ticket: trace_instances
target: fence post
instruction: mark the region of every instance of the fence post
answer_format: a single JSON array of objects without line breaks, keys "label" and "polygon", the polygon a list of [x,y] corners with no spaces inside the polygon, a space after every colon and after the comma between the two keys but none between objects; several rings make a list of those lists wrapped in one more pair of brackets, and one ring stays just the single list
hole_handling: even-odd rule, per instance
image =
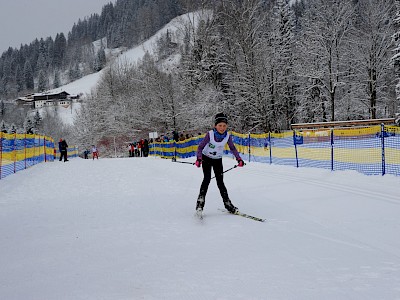
[{"label": "fence post", "polygon": [[335,130],[331,129],[331,136],[330,140],[331,146],[331,171],[335,170],[334,169],[334,131]]},{"label": "fence post", "polygon": [[268,142],[269,146],[270,158],[270,164],[272,164],[272,148],[271,137],[271,133],[269,130],[268,135]]},{"label": "fence post", "polygon": [[251,149],[251,134],[249,131],[248,137],[249,141],[248,142],[248,153],[249,157],[248,160],[250,163]]},{"label": "fence post", "polygon": [[2,138],[3,133],[4,132],[0,131],[0,180],[2,177],[1,178],[2,173],[1,175],[2,171],[2,156],[3,140],[3,136]]},{"label": "fence post", "polygon": [[32,165],[36,165],[36,134],[34,134],[33,141],[33,154],[32,161]]},{"label": "fence post", "polygon": [[16,143],[16,131],[14,134],[14,143],[13,147],[14,161],[14,173],[16,173],[16,162],[17,158]]},{"label": "fence post", "polygon": [[299,167],[298,160],[297,146],[296,139],[296,133],[294,129],[293,132],[293,142],[295,150],[296,164],[297,169]]},{"label": "fence post", "polygon": [[385,147],[384,143],[385,131],[385,126],[383,122],[381,125],[381,138],[382,154],[382,176],[385,175]]},{"label": "fence post", "polygon": [[24,135],[24,166],[26,170],[27,166],[27,161],[26,148],[27,150],[26,143],[27,143],[26,132]]},{"label": "fence post", "polygon": [[46,138],[44,135],[44,161],[47,162],[46,149]]}]

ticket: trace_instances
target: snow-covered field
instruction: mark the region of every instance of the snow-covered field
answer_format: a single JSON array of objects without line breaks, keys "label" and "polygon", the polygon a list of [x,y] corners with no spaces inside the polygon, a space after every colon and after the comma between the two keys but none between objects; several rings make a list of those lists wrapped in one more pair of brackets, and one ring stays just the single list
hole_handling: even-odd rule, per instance
[{"label": "snow-covered field", "polygon": [[[233,203],[246,213],[267,218],[267,222],[263,223],[224,213],[217,209],[223,207],[215,182],[211,182],[205,208],[205,219],[199,220],[194,217],[195,202],[203,173],[193,166],[155,158],[135,158],[87,160],[76,158],[66,163],[60,162],[44,163],[0,180],[0,300],[67,300],[178,299],[373,299],[400,299],[400,178],[392,176],[367,176],[353,172],[331,172],[327,170],[299,168],[252,163],[225,173],[225,181]],[[227,157],[224,161],[225,169],[233,166],[235,162]]]}]

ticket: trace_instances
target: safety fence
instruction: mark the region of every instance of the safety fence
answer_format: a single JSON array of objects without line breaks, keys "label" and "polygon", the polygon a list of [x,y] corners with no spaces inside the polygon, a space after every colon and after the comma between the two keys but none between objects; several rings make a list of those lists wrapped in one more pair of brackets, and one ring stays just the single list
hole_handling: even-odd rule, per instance
[{"label": "safety fence", "polygon": [[[324,168],[332,170],[354,170],[369,175],[379,175],[392,174],[400,177],[400,127],[380,125],[376,126],[361,128],[298,130],[289,131],[281,133],[245,134],[231,132],[234,144],[245,160],[273,164],[289,165],[297,167],[311,167]],[[150,155],[166,158],[186,158],[195,156],[198,145],[205,135],[202,135],[178,142],[157,142],[150,144]],[[230,155],[228,147],[224,154]]]},{"label": "safety fence", "polygon": [[[67,158],[71,158],[78,157],[79,155],[78,147],[76,146],[69,146],[67,150]],[[60,153],[57,147],[56,149],[55,147],[54,152],[54,158],[55,160],[59,160],[60,158]]]},{"label": "safety fence", "polygon": [[[11,134],[0,132],[0,179],[17,172],[28,168],[34,165],[44,162],[54,161],[55,157],[57,154],[55,148],[54,139],[50,137],[40,135],[28,134]],[[70,157],[75,157],[78,151],[74,146],[68,150]]]}]

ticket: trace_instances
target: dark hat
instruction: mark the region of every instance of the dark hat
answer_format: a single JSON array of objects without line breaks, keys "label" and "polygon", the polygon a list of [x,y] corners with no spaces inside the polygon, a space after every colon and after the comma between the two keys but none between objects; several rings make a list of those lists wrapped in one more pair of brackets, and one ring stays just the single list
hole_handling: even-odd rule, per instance
[{"label": "dark hat", "polygon": [[227,124],[228,124],[227,116],[223,113],[218,113],[217,115],[216,113],[215,120],[215,125],[217,125],[219,123],[223,122]]}]

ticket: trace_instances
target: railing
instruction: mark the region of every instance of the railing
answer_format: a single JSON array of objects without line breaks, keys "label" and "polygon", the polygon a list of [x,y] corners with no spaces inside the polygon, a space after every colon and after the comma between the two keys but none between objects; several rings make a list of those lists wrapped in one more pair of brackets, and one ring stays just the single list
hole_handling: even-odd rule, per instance
[{"label": "railing", "polygon": [[[0,132],[0,179],[17,172],[28,168],[39,163],[53,161],[58,154],[55,148],[54,139],[50,137],[40,135],[28,134],[11,134]],[[68,148],[68,153],[69,157],[73,157],[77,156],[78,151],[76,147]]]},{"label": "railing", "polygon": [[[245,134],[231,132],[235,146],[245,160],[273,164],[289,165],[297,167],[311,167],[324,168],[332,170],[354,170],[369,175],[378,175],[392,174],[400,177],[400,127],[383,125],[363,128],[321,129],[294,130],[281,133]],[[150,145],[150,154],[166,158],[184,158],[195,156],[197,146],[204,136],[199,136],[180,142],[154,143]],[[225,155],[230,155],[227,149]]]},{"label": "railing", "polygon": [[9,134],[0,132],[0,179],[17,172],[25,169],[42,162],[54,160],[54,139],[45,136],[29,134]]}]

